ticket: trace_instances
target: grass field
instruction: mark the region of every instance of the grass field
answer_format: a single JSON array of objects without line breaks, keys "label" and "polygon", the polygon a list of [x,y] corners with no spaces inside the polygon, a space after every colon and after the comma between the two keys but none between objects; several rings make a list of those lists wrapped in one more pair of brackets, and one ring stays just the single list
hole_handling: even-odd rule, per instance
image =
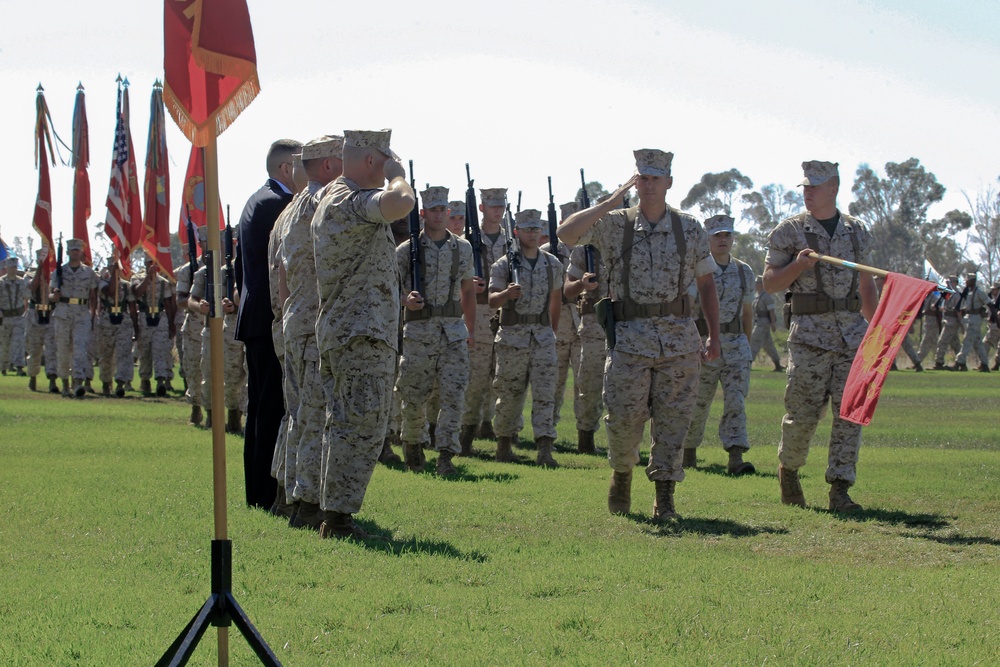
[{"label": "grass field", "polygon": [[[784,375],[755,370],[748,408],[755,477],[730,478],[714,429],[716,405],[697,469],[677,489],[679,524],[662,528],[649,523],[654,486],[636,475],[631,517],[610,516],[605,508],[609,469],[601,457],[576,455],[571,403],[564,405],[557,456],[563,467],[553,471],[476,459],[457,459],[461,474],[451,481],[379,466],[358,523],[387,540],[363,544],[323,540],[242,505],[242,438],[228,439],[229,525],[234,547],[233,592],[284,665],[409,664],[952,665],[1000,665],[1000,448],[997,443],[1000,377],[975,373],[892,373],[872,427],[866,428],[854,498],[867,509],[855,517],[826,513],[825,447],[815,446],[802,476],[809,510],[780,505],[775,470]],[[26,392],[24,378],[0,377],[0,665],[148,665],[154,663],[208,595],[212,507],[210,433],[186,425],[187,407],[175,399],[68,399]],[[230,629],[231,665],[257,664],[234,627]],[[208,631],[190,665],[216,665],[215,632]],[[817,444],[829,435],[829,418],[817,432]]]}]

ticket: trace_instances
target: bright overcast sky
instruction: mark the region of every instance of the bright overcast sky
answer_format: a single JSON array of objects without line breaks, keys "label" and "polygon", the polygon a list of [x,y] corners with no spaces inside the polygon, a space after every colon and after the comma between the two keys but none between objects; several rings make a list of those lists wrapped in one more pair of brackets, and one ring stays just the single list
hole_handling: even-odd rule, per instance
[{"label": "bright overcast sky", "polygon": [[[632,174],[632,148],[650,147],[674,151],[674,187],[667,199],[676,206],[703,173],[737,168],[759,185],[797,183],[803,159],[839,161],[844,182],[839,203],[846,210],[855,168],[864,161],[881,171],[884,163],[916,157],[949,189],[945,202],[930,213],[965,207],[962,190],[971,195],[1000,176],[1000,3],[985,0],[945,2],[926,0],[705,2],[563,0],[495,3],[433,1],[345,3],[316,0],[250,0],[262,93],[219,140],[221,196],[237,216],[248,196],[265,181],[264,154],[274,138],[306,139],[346,129],[393,128],[393,149],[415,163],[417,184],[448,185],[453,199],[465,196],[464,164],[470,161],[477,186],[524,190],[524,208],[547,206],[546,177],[552,175],[557,205],[572,199],[579,185],[579,169],[611,188]],[[92,227],[104,218],[114,125],[115,79],[119,72],[131,81],[132,136],[141,170],[144,161],[151,85],[162,76],[162,4],[151,0],[50,0],[38,4],[0,0],[0,80],[4,94],[0,123],[9,204],[0,231],[6,241],[29,234],[37,183],[32,144],[35,87],[42,82],[57,132],[69,143],[76,84],[85,84],[91,138]],[[174,232],[190,146],[168,117]],[[71,169],[59,166],[52,171],[54,225],[68,238],[71,230]]]}]

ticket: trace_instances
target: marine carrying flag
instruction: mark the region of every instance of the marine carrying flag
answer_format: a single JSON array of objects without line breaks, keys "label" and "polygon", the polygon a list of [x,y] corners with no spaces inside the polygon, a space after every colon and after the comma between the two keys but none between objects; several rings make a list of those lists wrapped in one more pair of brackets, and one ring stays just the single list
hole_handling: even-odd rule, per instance
[{"label": "marine carrying flag", "polygon": [[888,273],[877,310],[858,349],[845,385],[841,404],[840,418],[862,425],[868,425],[872,419],[885,378],[908,331],[914,320],[925,297],[937,287],[934,283],[896,273]]},{"label": "marine carrying flag", "polygon": [[213,137],[218,137],[254,99],[260,90],[257,75],[255,47],[249,13],[245,0],[164,0],[164,98],[169,112],[182,131],[195,146],[206,146]]},{"label": "marine carrying flag", "polygon": [[49,126],[50,115],[44,96],[44,90],[39,83],[36,99],[35,156],[36,166],[39,170],[39,180],[33,219],[33,227],[42,239],[42,246],[47,249],[46,259],[41,267],[43,284],[48,284],[49,277],[55,269],[56,262],[53,239],[49,159],[55,167],[51,132]]},{"label": "marine carrying flag", "polygon": [[127,278],[131,272],[131,253],[133,248],[142,245],[142,220],[137,177],[137,171],[129,124],[129,109],[128,80],[123,82],[119,76],[118,96],[116,114],[117,118],[113,150],[109,191],[106,202],[107,210],[105,225],[105,233],[117,250],[122,276]]},{"label": "marine carrying flag", "polygon": [[83,264],[92,265],[92,259],[87,222],[91,214],[90,184],[87,169],[89,165],[89,131],[86,113],[84,86],[78,84],[73,117],[72,150],[72,165],[74,169],[73,200],[73,237],[83,241]]},{"label": "marine carrying flag", "polygon": [[174,281],[170,246],[169,223],[169,169],[167,161],[167,153],[164,106],[162,96],[162,85],[156,80],[151,96],[149,129],[145,167],[144,196],[145,217],[143,227],[143,246],[159,267],[160,273]]}]

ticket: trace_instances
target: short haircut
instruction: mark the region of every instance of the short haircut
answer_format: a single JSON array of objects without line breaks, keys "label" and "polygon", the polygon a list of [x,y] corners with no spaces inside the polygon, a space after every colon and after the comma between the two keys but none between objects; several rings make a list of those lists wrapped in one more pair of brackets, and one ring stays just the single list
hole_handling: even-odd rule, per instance
[{"label": "short haircut", "polygon": [[269,175],[274,175],[278,170],[282,163],[291,161],[293,155],[301,152],[302,146],[300,142],[290,139],[280,139],[271,144],[267,154],[266,163],[267,171]]}]

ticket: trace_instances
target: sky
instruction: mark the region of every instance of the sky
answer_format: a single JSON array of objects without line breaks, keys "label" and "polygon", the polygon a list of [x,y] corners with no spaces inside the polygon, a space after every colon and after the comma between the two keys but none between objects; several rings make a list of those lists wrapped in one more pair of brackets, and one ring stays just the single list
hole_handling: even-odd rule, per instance
[{"label": "sky", "polygon": [[[405,160],[413,159],[416,183],[449,186],[452,199],[464,199],[466,162],[478,187],[508,187],[512,201],[523,190],[523,208],[547,208],[547,176],[552,177],[556,205],[572,200],[579,186],[579,169],[611,189],[634,171],[633,148],[658,148],[675,153],[669,202],[676,206],[703,174],[737,168],[759,187],[774,182],[790,187],[801,179],[801,161],[816,159],[841,163],[840,207],[846,211],[854,172],[862,162],[877,168],[915,156],[948,189],[944,201],[930,210],[932,218],[967,205],[964,197],[996,183],[1000,168],[1000,3],[990,1],[870,0],[715,2],[564,0],[473,3],[442,0],[380,3],[375,14],[368,4],[305,0],[249,0],[262,93],[219,139],[220,196],[237,217],[248,197],[265,182],[264,155],[277,138],[308,139],[349,129],[392,128],[392,147]],[[91,145],[92,241],[96,224],[103,222],[113,139],[117,75],[130,79],[131,129],[141,173],[145,156],[151,87],[162,74],[162,4],[153,1],[109,0],[99,3],[45,0],[37,4],[0,0],[0,57],[2,174],[10,193],[0,232],[6,242],[29,235],[37,185],[33,146],[35,88],[42,83],[57,133],[69,144],[76,84],[85,86]],[[190,145],[168,117],[172,226],[175,232]],[[72,170],[61,165],[51,171],[55,233],[71,236]]]}]

